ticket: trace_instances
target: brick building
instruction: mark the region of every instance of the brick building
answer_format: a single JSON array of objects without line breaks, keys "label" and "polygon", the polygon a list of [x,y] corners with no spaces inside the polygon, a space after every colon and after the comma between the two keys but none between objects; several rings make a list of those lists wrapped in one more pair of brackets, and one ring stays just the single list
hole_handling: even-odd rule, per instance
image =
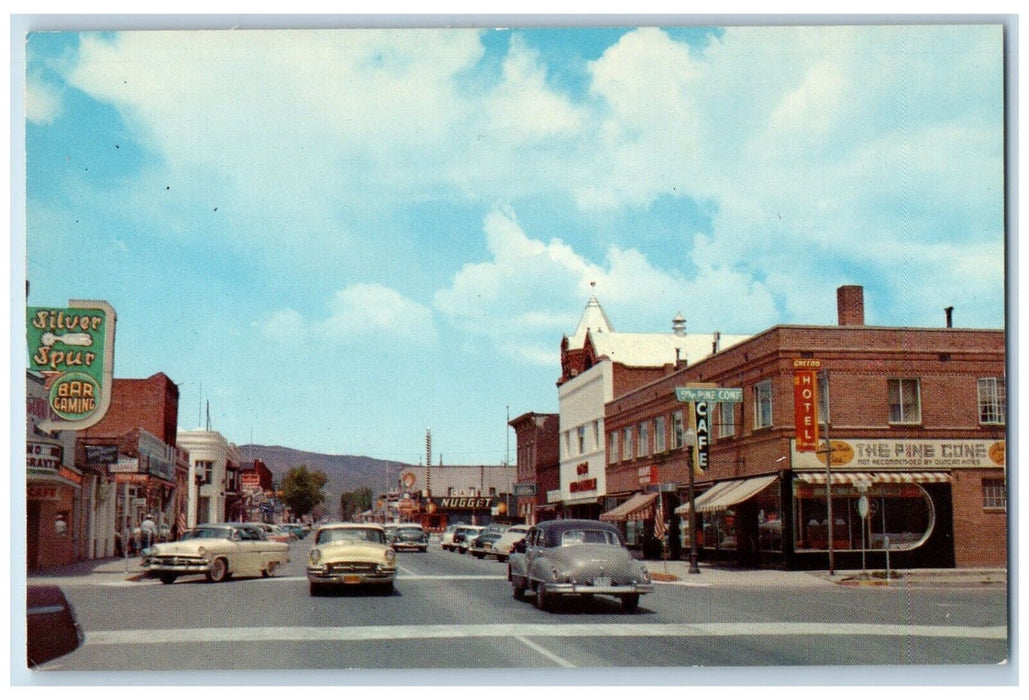
[{"label": "brick building", "polygon": [[[605,410],[607,449],[605,518],[624,523],[630,541],[641,542],[653,530],[655,511],[663,514],[684,548],[688,546],[687,434],[691,421],[688,404],[677,401],[675,388],[693,384],[742,389],[742,400],[707,405],[709,444],[706,470],[696,474],[695,515],[701,557],[734,559],[742,564],[825,569],[831,553],[838,568],[884,567],[887,547],[893,567],[1005,566],[1007,562],[1005,332],[951,327],[949,309],[946,328],[905,328],[864,326],[863,291],[859,286],[838,289],[838,326],[781,325],[611,400]],[[816,421],[820,430],[813,451],[805,450],[808,437],[795,383],[808,370],[818,389],[807,426]],[[825,462],[827,416],[832,453],[831,469]]]},{"label": "brick building", "polygon": [[523,523],[531,524],[553,518],[556,514],[556,504],[547,502],[547,493],[560,488],[558,432],[558,414],[544,414],[529,412],[511,420],[509,424],[514,430],[516,435],[517,471],[514,492],[516,496],[517,510],[516,514]]},{"label": "brick building", "polygon": [[95,425],[77,432],[75,461],[86,473],[97,477],[87,504],[92,523],[88,557],[112,556],[116,551],[116,535],[123,540],[149,513],[163,532],[170,536],[179,514],[185,509],[187,455],[176,444],[179,393],[176,385],[162,372],[143,379],[113,379],[110,406],[104,418]]}]

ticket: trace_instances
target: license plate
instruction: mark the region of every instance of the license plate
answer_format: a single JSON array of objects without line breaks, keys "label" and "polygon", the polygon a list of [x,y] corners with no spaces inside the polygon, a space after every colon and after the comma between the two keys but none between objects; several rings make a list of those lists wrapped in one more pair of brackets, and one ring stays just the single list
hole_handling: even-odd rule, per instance
[{"label": "license plate", "polygon": [[361,576],[347,575],[343,577],[343,584],[359,584],[361,581]]},{"label": "license plate", "polygon": [[600,587],[606,587],[611,585],[611,581],[610,577],[595,577],[593,580],[593,585]]}]

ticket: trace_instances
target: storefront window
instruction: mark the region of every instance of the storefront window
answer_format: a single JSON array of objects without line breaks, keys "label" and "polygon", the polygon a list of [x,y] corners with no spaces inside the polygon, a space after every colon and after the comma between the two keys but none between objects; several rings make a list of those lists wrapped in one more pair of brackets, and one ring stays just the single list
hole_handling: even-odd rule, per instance
[{"label": "storefront window", "polygon": [[[890,550],[909,550],[917,548],[929,537],[934,524],[934,510],[930,497],[918,483],[903,484],[869,484],[863,494],[855,485],[834,484],[832,490],[832,507],[834,523],[832,530],[834,550],[885,550],[887,538]],[[828,549],[828,529],[825,486],[795,482],[794,489],[795,548],[799,551],[807,550],[824,551]],[[859,507],[862,494],[867,500],[867,517],[863,518]]]}]

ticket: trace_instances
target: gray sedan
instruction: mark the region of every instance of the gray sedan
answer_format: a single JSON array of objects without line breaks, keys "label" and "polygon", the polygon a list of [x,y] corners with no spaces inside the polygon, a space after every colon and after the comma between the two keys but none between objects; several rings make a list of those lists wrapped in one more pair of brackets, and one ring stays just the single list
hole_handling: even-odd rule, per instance
[{"label": "gray sedan", "polygon": [[522,599],[527,590],[534,591],[536,604],[541,610],[549,610],[554,598],[565,595],[591,596],[597,594],[614,596],[620,599],[624,610],[630,613],[637,608],[640,595],[653,591],[652,581],[644,565],[634,559],[626,547],[618,528],[608,522],[566,519],[540,523],[529,530],[524,541],[519,543],[509,557],[508,576],[516,599]]}]

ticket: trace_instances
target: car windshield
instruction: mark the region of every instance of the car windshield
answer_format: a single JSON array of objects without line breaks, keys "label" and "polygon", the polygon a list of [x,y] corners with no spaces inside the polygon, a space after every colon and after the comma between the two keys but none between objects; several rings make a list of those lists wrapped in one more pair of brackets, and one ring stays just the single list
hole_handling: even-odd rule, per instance
[{"label": "car windshield", "polygon": [[409,535],[418,535],[422,534],[423,530],[421,528],[407,527],[405,528],[400,528],[397,530],[398,534]]},{"label": "car windshield", "polygon": [[375,528],[337,528],[323,530],[318,534],[317,543],[322,544],[333,542],[344,542],[361,543],[368,542],[380,544],[385,544],[385,536],[383,531]]},{"label": "car windshield", "polygon": [[183,541],[191,539],[208,538],[227,539],[231,539],[232,532],[232,528],[202,527],[187,531],[183,534],[181,540]]},{"label": "car windshield", "polygon": [[598,530],[576,529],[563,532],[561,538],[561,546],[577,544],[620,544],[612,531]]}]

